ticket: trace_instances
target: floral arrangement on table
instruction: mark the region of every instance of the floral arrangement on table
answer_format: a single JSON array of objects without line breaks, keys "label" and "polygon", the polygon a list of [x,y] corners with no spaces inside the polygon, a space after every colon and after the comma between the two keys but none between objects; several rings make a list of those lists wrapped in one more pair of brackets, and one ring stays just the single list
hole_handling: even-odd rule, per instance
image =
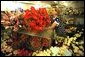
[{"label": "floral arrangement on table", "polygon": [[33,7],[32,6],[30,11],[29,9],[27,10],[26,10],[23,17],[24,17],[25,24],[27,25],[27,31],[37,32],[44,31],[42,30],[46,27],[50,24],[50,18],[46,10],[46,8],[40,8],[37,10]]}]

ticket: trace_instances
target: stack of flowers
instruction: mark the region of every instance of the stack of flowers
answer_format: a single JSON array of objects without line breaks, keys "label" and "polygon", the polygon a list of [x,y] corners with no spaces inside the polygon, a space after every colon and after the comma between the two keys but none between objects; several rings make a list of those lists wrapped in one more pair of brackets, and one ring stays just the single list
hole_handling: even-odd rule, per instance
[{"label": "stack of flowers", "polygon": [[35,32],[44,31],[42,30],[50,24],[50,19],[46,10],[46,8],[39,8],[39,10],[37,10],[33,7],[31,7],[31,10],[26,10],[24,16],[23,15],[24,19],[24,20],[27,26],[31,28],[29,29],[28,27],[28,30]]}]

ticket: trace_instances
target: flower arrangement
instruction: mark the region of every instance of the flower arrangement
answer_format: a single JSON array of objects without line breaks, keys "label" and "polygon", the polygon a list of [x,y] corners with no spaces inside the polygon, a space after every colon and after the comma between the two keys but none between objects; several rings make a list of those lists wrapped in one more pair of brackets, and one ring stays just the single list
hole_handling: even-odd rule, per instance
[{"label": "flower arrangement", "polygon": [[50,19],[46,10],[46,8],[39,8],[39,10],[37,10],[33,7],[31,7],[31,10],[26,10],[24,16],[23,15],[25,23],[28,27],[27,31],[28,30],[35,32],[44,31],[42,30],[50,24]]}]

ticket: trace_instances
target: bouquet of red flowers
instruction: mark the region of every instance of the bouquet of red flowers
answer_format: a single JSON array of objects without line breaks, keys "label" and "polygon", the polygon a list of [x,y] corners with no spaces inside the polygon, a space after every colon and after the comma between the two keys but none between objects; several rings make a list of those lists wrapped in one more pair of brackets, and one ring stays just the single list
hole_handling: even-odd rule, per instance
[{"label": "bouquet of red flowers", "polygon": [[29,28],[31,28],[28,30],[35,32],[44,31],[42,30],[50,24],[50,19],[46,10],[46,8],[39,8],[39,10],[37,10],[33,7],[31,7],[31,10],[26,10],[24,16],[24,20],[26,24],[28,27]]}]

